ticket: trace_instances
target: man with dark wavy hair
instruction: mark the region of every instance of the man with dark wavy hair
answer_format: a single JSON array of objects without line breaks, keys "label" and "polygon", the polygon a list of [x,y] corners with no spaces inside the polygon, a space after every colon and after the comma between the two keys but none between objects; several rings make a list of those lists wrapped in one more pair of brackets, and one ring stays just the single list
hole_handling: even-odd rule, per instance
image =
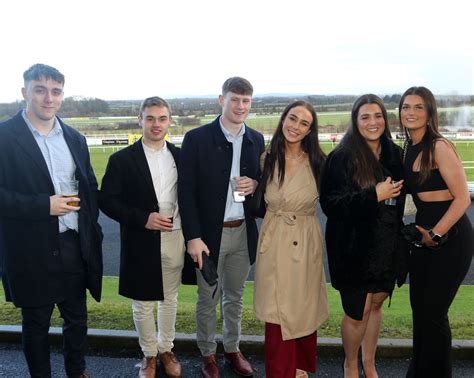
[{"label": "man with dark wavy hair", "polygon": [[[101,296],[102,272],[102,232],[98,224],[97,183],[90,162],[89,154],[85,138],[57,117],[63,98],[64,75],[54,68],[43,64],[35,64],[25,71],[22,93],[27,107],[10,119],[0,124],[0,242],[2,280],[7,301],[12,301],[16,307],[21,308],[23,349],[32,377],[51,377],[48,332],[53,308],[57,306],[64,321],[63,325],[65,370],[68,377],[85,377],[85,354],[87,330],[86,288],[98,302]],[[78,184],[78,191],[71,197],[63,196],[62,184],[72,181]]]}]

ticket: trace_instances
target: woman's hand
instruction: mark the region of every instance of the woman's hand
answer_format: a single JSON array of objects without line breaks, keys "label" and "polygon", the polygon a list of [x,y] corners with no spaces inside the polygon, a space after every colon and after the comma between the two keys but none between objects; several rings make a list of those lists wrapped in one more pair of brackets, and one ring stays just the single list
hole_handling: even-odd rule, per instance
[{"label": "woman's hand", "polygon": [[435,247],[439,244],[434,241],[433,241],[429,235],[428,230],[420,226],[416,225],[416,228],[420,231],[423,236],[422,235],[422,239],[420,242],[423,246],[430,247]]},{"label": "woman's hand", "polygon": [[387,177],[385,181],[377,183],[376,187],[377,199],[378,202],[381,202],[387,199],[392,198],[398,197],[400,195],[404,179],[393,183],[391,177]]}]

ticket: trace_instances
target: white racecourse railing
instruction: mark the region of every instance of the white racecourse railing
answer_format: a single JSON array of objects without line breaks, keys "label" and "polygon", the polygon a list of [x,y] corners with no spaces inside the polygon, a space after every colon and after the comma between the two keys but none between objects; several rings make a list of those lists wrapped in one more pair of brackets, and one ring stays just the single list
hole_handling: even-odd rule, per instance
[{"label": "white racecourse railing", "polygon": [[[128,145],[130,140],[134,140],[127,134],[119,134],[115,135],[104,135],[88,136],[86,137],[88,146],[124,145]],[[449,133],[443,134],[446,138],[455,141],[465,141],[472,140],[474,143],[474,131],[472,132]],[[342,138],[344,134],[342,133],[321,133],[319,136],[319,140],[323,142],[325,141],[330,142],[339,142]],[[184,135],[169,135],[169,141],[174,144],[180,145],[183,141]],[[272,135],[267,134],[264,135],[265,143],[269,143],[272,139]],[[394,140],[401,139],[398,138],[396,133],[391,133]],[[134,135],[135,141],[138,135]]]}]

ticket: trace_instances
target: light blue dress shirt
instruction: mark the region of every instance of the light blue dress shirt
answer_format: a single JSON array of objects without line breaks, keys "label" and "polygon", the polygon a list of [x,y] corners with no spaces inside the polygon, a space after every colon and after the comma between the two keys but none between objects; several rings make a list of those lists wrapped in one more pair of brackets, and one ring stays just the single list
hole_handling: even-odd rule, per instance
[{"label": "light blue dress shirt", "polygon": [[232,149],[233,153],[231,170],[229,178],[229,183],[224,217],[224,221],[236,220],[245,218],[243,203],[241,202],[234,202],[232,188],[230,182],[230,178],[233,177],[240,176],[240,165],[243,136],[245,133],[245,125],[242,124],[239,132],[236,137],[230,133],[224,126],[222,122],[222,115],[219,120],[221,129],[228,142],[232,143]]},{"label": "light blue dress shirt", "polygon": [[[22,115],[37,143],[45,160],[55,190],[55,194],[60,194],[59,182],[65,181],[74,180],[76,167],[71,153],[65,140],[62,128],[56,117],[53,129],[46,135],[41,134],[31,123],[27,116],[26,111],[23,110]],[[73,211],[63,216],[59,216],[59,232],[63,232],[72,229],[78,231],[78,213]]]}]

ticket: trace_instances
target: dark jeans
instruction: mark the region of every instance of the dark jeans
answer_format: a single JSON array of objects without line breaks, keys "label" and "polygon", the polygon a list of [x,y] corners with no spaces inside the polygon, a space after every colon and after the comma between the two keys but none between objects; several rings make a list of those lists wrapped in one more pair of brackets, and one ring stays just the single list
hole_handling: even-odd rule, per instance
[{"label": "dark jeans", "polygon": [[27,361],[31,377],[51,377],[50,353],[48,335],[51,317],[55,304],[58,308],[63,319],[63,350],[66,373],[68,377],[78,376],[85,371],[85,354],[87,330],[87,311],[85,285],[85,276],[84,267],[80,258],[80,251],[78,235],[69,231],[66,235],[61,234],[60,241],[60,255],[64,278],[57,283],[63,286],[53,291],[60,294],[54,303],[38,307],[22,307],[22,340],[24,353]]}]

